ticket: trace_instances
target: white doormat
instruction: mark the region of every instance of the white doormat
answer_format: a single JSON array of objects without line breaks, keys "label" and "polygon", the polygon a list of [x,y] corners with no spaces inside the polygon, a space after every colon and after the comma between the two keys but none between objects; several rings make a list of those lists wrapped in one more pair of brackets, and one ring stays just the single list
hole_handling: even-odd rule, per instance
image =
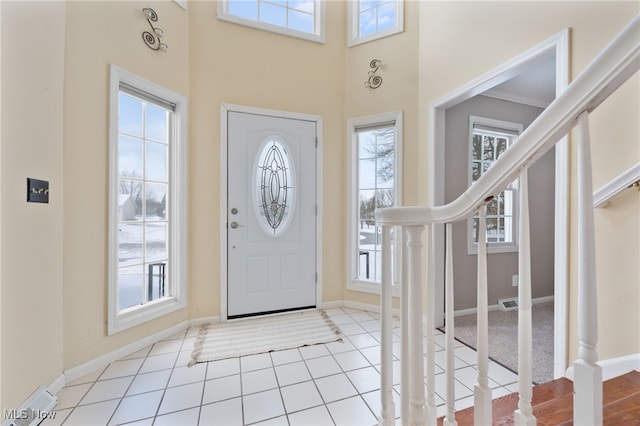
[{"label": "white doormat", "polygon": [[264,317],[253,318],[217,324],[206,324],[201,326],[197,337],[189,366],[198,363],[288,349],[342,340],[342,334],[340,330],[323,310],[315,310]]}]

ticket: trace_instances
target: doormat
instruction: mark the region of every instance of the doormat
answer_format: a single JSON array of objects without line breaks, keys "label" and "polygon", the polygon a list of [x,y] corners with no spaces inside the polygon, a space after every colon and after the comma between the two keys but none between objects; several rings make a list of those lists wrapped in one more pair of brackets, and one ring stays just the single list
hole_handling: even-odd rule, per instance
[{"label": "doormat", "polygon": [[340,330],[323,310],[315,310],[264,317],[246,319],[217,324],[206,324],[201,326],[196,339],[189,366],[198,363],[296,348],[300,347],[337,341],[341,341],[343,336]]}]

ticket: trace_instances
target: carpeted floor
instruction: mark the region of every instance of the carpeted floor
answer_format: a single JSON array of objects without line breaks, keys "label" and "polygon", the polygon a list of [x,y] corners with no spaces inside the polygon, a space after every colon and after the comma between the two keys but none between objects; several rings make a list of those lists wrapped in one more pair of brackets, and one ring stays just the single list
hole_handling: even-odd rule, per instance
[{"label": "carpeted floor", "polygon": [[[533,382],[542,383],[553,380],[554,333],[554,302],[546,302],[533,305],[532,309],[533,335],[532,353],[533,357]],[[518,311],[509,311],[495,310],[488,313],[489,330],[489,354],[490,358],[517,373],[518,366],[517,339]],[[472,314],[455,317],[455,337],[462,342],[475,349],[476,345],[476,314]]]}]

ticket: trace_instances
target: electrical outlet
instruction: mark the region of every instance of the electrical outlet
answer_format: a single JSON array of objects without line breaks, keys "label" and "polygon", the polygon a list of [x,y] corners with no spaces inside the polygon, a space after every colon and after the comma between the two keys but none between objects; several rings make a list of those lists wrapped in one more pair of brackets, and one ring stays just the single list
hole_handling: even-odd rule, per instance
[{"label": "electrical outlet", "polygon": [[27,178],[27,202],[45,203],[49,203],[49,181],[40,180],[31,178]]},{"label": "electrical outlet", "polygon": [[518,280],[519,276],[517,275],[512,275],[512,285],[513,287],[517,287],[518,285]]}]

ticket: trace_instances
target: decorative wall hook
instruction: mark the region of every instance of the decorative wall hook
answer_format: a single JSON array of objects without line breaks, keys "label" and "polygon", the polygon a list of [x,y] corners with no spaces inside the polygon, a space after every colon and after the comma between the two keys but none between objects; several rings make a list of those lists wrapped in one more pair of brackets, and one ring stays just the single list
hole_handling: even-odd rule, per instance
[{"label": "decorative wall hook", "polygon": [[142,11],[145,15],[148,22],[153,32],[145,31],[142,33],[142,37],[146,45],[153,50],[160,50],[164,52],[166,51],[168,47],[167,44],[161,42],[161,38],[163,35],[163,30],[157,27],[154,27],[153,22],[158,22],[158,15],[153,9],[149,8],[143,8]]},{"label": "decorative wall hook", "polygon": [[364,84],[365,87],[373,89],[376,89],[381,86],[382,82],[382,77],[376,74],[376,73],[381,65],[381,60],[377,59],[372,59],[369,65],[372,70],[368,72],[369,78]]}]

